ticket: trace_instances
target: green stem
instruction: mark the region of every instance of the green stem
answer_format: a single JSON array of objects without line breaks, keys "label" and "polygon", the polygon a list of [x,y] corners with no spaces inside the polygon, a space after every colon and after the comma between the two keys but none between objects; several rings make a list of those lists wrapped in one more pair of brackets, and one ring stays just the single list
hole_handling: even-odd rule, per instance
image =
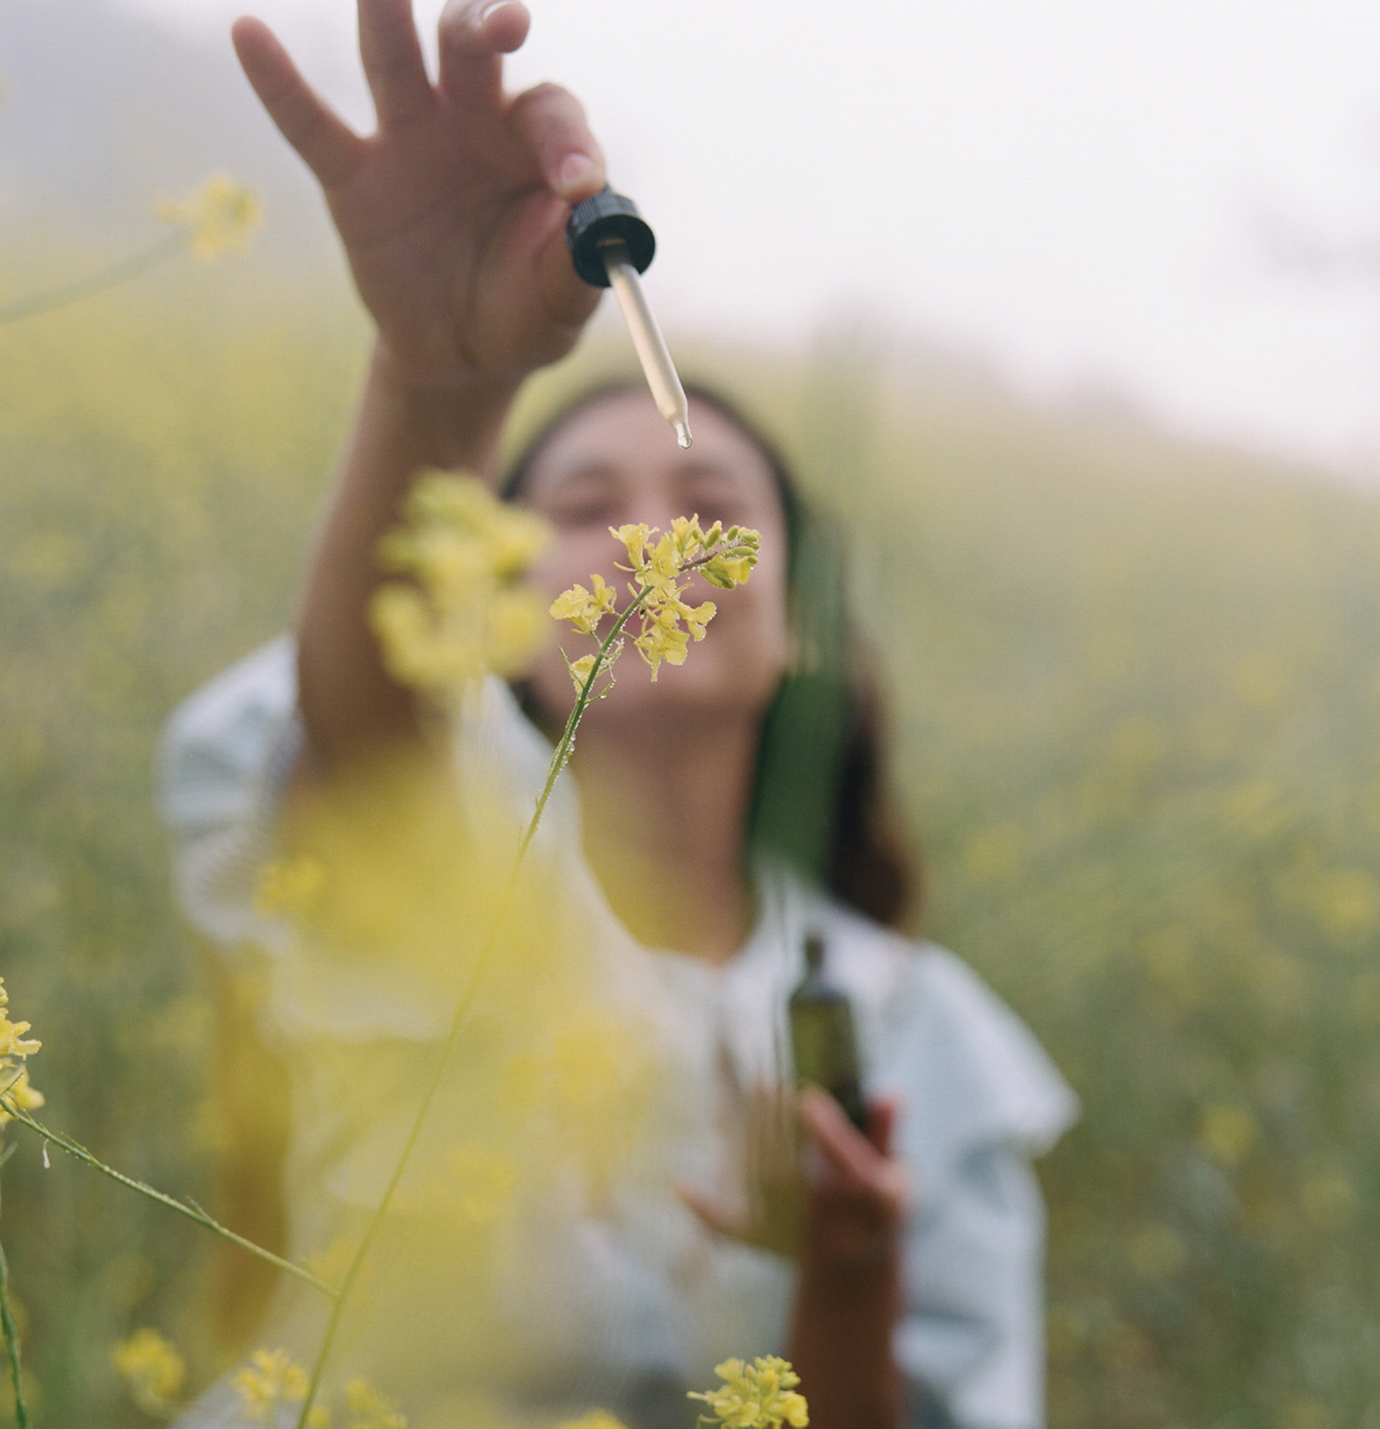
[{"label": "green stem", "polygon": [[[592,698],[595,683],[605,665],[608,652],[621,635],[629,619],[643,606],[651,592],[651,588],[644,586],[637,596],[622,613],[600,645],[589,675],[578,693],[577,700],[554,752],[534,814],[520,843],[518,858],[520,863],[531,841],[558,777],[573,753],[576,730]],[[694,572],[717,556],[732,555],[745,552],[750,548],[740,545],[724,545],[712,549],[684,566],[683,572]]]},{"label": "green stem", "polygon": [[[594,687],[607,665],[609,654],[631,617],[643,607],[652,590],[645,585],[619,616],[599,646],[590,671],[582,685],[549,764],[545,782],[519,844],[513,868],[500,898],[487,936],[453,1014],[443,1046],[397,1162],[338,1290],[295,1427],[305,1429],[352,1289],[420,1137],[421,1132],[472,1003],[495,948],[528,851],[556,782],[573,753],[576,731],[594,696]],[[716,555],[733,554],[743,548],[735,546],[717,548],[686,564],[684,571],[695,571]]]},{"label": "green stem", "polygon": [[650,592],[649,588],[644,588],[617,619],[607,637],[601,642],[589,674],[577,695],[576,701],[550,761],[544,786],[538,798],[534,813],[519,844],[518,861],[520,865],[531,842],[558,778],[573,753],[576,730],[592,700],[595,683],[606,666],[609,652],[618,639],[631,616],[641,608]]},{"label": "green stem", "polygon": [[546,780],[531,818],[520,841],[513,867],[501,896],[487,936],[453,1014],[442,1049],[396,1165],[343,1278],[312,1371],[310,1382],[295,1427],[305,1429],[351,1292],[415,1148],[476,993],[492,957],[529,848],[556,781],[573,751],[575,732],[592,699],[594,686],[606,665],[609,651],[629,620],[645,601],[649,592],[645,587],[615,622],[608,636],[603,640],[549,763]]},{"label": "green stem", "polygon": [[18,1429],[32,1429],[23,1392],[19,1337],[10,1306],[8,1265],[2,1245],[0,1248],[0,1327],[5,1343],[15,1406],[15,1416]]},{"label": "green stem", "polygon": [[276,1255],[224,1226],[198,1207],[178,1200],[105,1164],[78,1143],[44,1126],[0,1094],[0,1104],[7,1114],[72,1157],[120,1184],[159,1203],[276,1267],[304,1281],[332,1299],[341,1293],[319,1277],[302,1267]]},{"label": "green stem", "polygon": [[22,297],[0,306],[0,326],[25,318],[48,312],[95,295],[140,276],[180,253],[189,245],[192,235],[187,231],[179,231],[164,238],[142,251],[117,262],[85,279],[77,280]]}]

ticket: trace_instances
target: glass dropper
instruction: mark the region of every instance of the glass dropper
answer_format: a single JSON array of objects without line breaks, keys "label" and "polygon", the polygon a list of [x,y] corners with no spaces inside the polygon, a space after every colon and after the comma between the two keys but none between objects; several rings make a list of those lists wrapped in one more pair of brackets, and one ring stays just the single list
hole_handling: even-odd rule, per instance
[{"label": "glass dropper", "polygon": [[657,408],[672,427],[681,448],[688,448],[692,444],[686,395],[661,332],[648,303],[626,243],[620,238],[608,238],[599,244],[608,279],[618,301],[634,347]]},{"label": "glass dropper", "polygon": [[567,224],[566,235],[576,270],[587,283],[613,288],[656,407],[672,427],[681,448],[692,445],[686,396],[663,337],[643,291],[639,276],[649,266],[655,251],[654,235],[631,201],[607,188],[575,207]]}]

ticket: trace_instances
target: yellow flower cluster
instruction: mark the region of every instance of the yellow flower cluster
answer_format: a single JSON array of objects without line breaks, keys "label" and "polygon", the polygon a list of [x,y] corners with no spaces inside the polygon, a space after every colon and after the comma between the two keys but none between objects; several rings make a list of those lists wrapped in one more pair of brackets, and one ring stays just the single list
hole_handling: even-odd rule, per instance
[{"label": "yellow flower cluster", "polygon": [[137,1405],[146,1413],[164,1417],[172,1412],[185,1379],[187,1365],[175,1346],[155,1330],[143,1327],[112,1350],[111,1362]]},{"label": "yellow flower cluster", "polygon": [[[271,1351],[261,1349],[254,1352],[249,1365],[237,1372],[231,1381],[240,1398],[241,1413],[253,1423],[277,1424],[276,1411],[281,1407],[302,1404],[310,1384],[306,1372],[282,1348]],[[407,1429],[408,1420],[397,1406],[376,1390],[363,1377],[346,1381],[344,1388],[346,1416],[343,1429]],[[309,1429],[330,1429],[331,1415],[328,1407],[318,1404],[313,1407],[306,1418]]]},{"label": "yellow flower cluster", "polygon": [[397,1407],[375,1390],[364,1379],[354,1379],[347,1382],[344,1388],[349,1416],[346,1429],[407,1429],[407,1418]]},{"label": "yellow flower cluster", "polygon": [[[276,1410],[281,1406],[300,1403],[306,1398],[309,1382],[306,1372],[281,1348],[271,1351],[260,1349],[253,1352],[249,1365],[236,1372],[231,1382],[239,1396],[243,1413],[252,1422],[271,1424],[276,1422]],[[314,1408],[307,1420],[312,1429],[328,1429],[329,1413],[324,1407]]]},{"label": "yellow flower cluster", "polygon": [[320,860],[308,854],[269,862],[260,872],[254,900],[255,911],[266,917],[282,916],[304,922],[319,906],[327,888],[328,876],[325,866]]},{"label": "yellow flower cluster", "polygon": [[200,260],[211,261],[227,251],[246,251],[262,223],[261,205],[253,191],[235,183],[225,174],[213,174],[196,190],[180,199],[163,199],[156,208],[157,216],[164,222],[190,230],[192,251]]},{"label": "yellow flower cluster", "polygon": [[564,1421],[559,1425],[557,1429],[626,1429],[622,1422],[606,1411],[595,1409],[577,1419]]},{"label": "yellow flower cluster", "polygon": [[382,644],[386,666],[396,680],[447,703],[488,670],[505,677],[519,673],[542,642],[541,601],[521,577],[549,539],[549,527],[538,517],[499,502],[478,479],[433,472],[420,477],[403,508],[407,524],[388,533],[379,549],[383,568],[411,579],[381,585],[371,606],[371,623]]},{"label": "yellow flower cluster", "polygon": [[41,1048],[39,1040],[24,1038],[31,1024],[25,1021],[15,1022],[8,1017],[8,994],[0,977],[0,1130],[11,1121],[13,1110],[29,1111],[39,1109],[44,1103],[43,1095],[29,1084],[25,1060]]},{"label": "yellow flower cluster", "polygon": [[[611,534],[624,545],[630,564],[618,566],[634,576],[628,590],[638,604],[641,627],[632,641],[656,679],[660,664],[683,665],[690,641],[701,641],[717,608],[711,600],[692,607],[681,598],[696,573],[718,588],[730,589],[745,582],[757,560],[760,536],[756,530],[735,526],[725,530],[718,521],[704,531],[697,517],[675,517],[671,529],[664,533],[643,523],[610,528]],[[618,617],[615,591],[596,573],[588,590],[579,583],[557,597],[548,610],[555,619],[568,621],[582,634],[598,639],[599,626],[606,617]],[[578,693],[583,693],[598,656],[590,654],[566,662]],[[608,670],[621,652],[622,640],[613,642],[604,656],[603,668]]]},{"label": "yellow flower cluster", "polygon": [[[809,1423],[807,1401],[796,1389],[800,1381],[789,1362],[777,1356],[757,1357],[751,1366],[735,1358],[716,1366],[715,1373],[726,1382],[716,1390],[690,1394],[689,1398],[705,1400],[720,1424],[729,1429],[780,1429],[783,1424],[802,1429]],[[713,1423],[707,1416],[701,1416],[700,1423]]]}]

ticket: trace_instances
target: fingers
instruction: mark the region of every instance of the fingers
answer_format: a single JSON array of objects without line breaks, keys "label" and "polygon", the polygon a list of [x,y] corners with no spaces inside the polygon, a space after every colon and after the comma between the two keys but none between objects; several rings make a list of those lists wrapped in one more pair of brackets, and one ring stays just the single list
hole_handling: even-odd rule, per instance
[{"label": "fingers", "polygon": [[530,15],[521,0],[448,0],[439,24],[440,88],[454,103],[475,108],[498,108],[502,97],[502,55],[518,49],[525,40],[530,24]]},{"label": "fingers", "polygon": [[358,0],[359,46],[364,69],[381,127],[405,123],[425,112],[431,104],[433,95],[412,13],[412,0]]},{"label": "fingers", "polygon": [[848,1185],[859,1187],[872,1183],[879,1154],[877,1150],[849,1121],[836,1100],[820,1088],[811,1086],[801,1091],[798,1101],[800,1119],[815,1146],[823,1156],[830,1169]]},{"label": "fingers", "polygon": [[[833,1098],[818,1088],[807,1088],[800,1096],[800,1117],[825,1164],[824,1174],[812,1180],[813,1213],[817,1226],[833,1219],[838,1232],[838,1214],[843,1213],[846,1232],[834,1248],[845,1259],[868,1258],[885,1247],[901,1224],[911,1193],[907,1169],[881,1151],[854,1128]],[[888,1104],[880,1104],[889,1108],[881,1114],[890,1121],[895,1109]]]},{"label": "fingers", "polygon": [[736,1239],[741,1237],[744,1229],[738,1218],[731,1216],[718,1204],[697,1189],[678,1182],[675,1186],[676,1194],[685,1206],[710,1230],[719,1235]]},{"label": "fingers", "polygon": [[363,160],[367,146],[308,85],[269,27],[253,17],[241,17],[232,28],[232,39],[242,68],[263,105],[288,143],[295,149],[325,189],[344,183]]},{"label": "fingers", "polygon": [[898,1114],[897,1102],[888,1098],[870,1099],[867,1104],[868,1122],[866,1137],[883,1157],[891,1157],[894,1130]]},{"label": "fingers", "polygon": [[604,160],[601,149],[588,126],[582,106],[569,92],[553,84],[541,84],[517,96],[509,107],[509,126],[532,150],[545,181],[552,190],[572,205],[600,191],[606,181]]}]

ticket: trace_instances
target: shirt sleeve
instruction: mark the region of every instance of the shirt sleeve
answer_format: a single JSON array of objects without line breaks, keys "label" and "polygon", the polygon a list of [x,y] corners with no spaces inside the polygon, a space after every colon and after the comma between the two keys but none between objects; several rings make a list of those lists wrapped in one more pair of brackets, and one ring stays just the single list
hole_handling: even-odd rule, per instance
[{"label": "shirt sleeve", "polygon": [[298,714],[294,644],[286,635],[258,649],[195,692],[177,709],[166,726],[158,755],[158,802],[173,841],[174,882],[181,906],[193,925],[218,944],[235,945],[251,942],[271,948],[282,930],[255,912],[255,893],[264,863],[272,858],[282,795],[301,748],[302,732]]},{"label": "shirt sleeve", "polygon": [[909,1010],[886,1081],[901,1099],[897,1151],[914,1169],[916,1204],[905,1245],[906,1305],[896,1339],[896,1359],[913,1386],[912,1429],[952,1423],[967,1429],[1038,1429],[1044,1422],[1043,1265],[1046,1214],[1030,1160],[1050,1147],[1077,1116],[1077,1099],[1024,1024],[957,957],[928,945],[915,957]]}]

